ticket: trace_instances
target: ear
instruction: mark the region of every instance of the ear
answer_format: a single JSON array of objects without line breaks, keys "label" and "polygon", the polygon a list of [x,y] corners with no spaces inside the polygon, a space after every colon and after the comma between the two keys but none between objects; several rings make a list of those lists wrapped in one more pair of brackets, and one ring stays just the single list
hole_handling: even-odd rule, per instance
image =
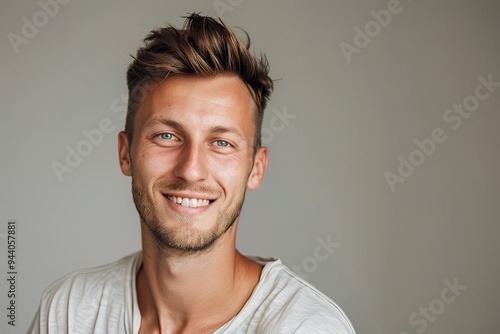
[{"label": "ear", "polygon": [[124,131],[121,131],[118,135],[118,150],[120,167],[123,174],[127,176],[132,176],[130,155],[129,153],[130,149],[129,145],[128,138]]},{"label": "ear", "polygon": [[262,182],[267,167],[268,161],[268,147],[260,147],[255,154],[253,166],[247,181],[247,188],[250,190],[255,190],[259,187]]}]

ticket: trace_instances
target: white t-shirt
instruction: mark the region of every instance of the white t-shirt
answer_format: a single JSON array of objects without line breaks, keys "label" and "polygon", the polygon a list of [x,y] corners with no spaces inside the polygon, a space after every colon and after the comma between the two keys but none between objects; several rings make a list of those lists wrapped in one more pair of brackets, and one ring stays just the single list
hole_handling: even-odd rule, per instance
[{"label": "white t-shirt", "polygon": [[[142,264],[142,252],[138,252],[111,264],[91,269],[76,271],[52,283],[43,293],[38,311],[28,331],[33,334],[64,333],[138,333],[141,321],[136,292],[136,276]],[[264,265],[260,279],[250,298],[239,313],[228,322],[214,332],[218,334],[225,333],[300,333],[355,334],[354,329],[343,311],[330,299],[295,274],[278,259],[251,258]]]}]

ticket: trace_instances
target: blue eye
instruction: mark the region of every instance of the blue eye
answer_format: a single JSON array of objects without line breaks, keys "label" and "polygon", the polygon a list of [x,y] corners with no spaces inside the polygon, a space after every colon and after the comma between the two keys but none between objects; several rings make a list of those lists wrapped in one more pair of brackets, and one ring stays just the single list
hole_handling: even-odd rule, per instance
[{"label": "blue eye", "polygon": [[222,147],[227,147],[231,146],[229,142],[222,140],[217,140],[216,143],[217,146]]},{"label": "blue eye", "polygon": [[172,140],[177,139],[170,133],[162,133],[161,135],[160,133],[160,138],[166,140]]}]

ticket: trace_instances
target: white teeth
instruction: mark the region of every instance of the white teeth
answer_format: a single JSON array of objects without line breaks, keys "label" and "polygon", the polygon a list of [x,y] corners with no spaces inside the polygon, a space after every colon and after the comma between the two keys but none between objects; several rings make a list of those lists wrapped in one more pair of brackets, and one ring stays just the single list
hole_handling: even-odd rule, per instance
[{"label": "white teeth", "polygon": [[171,195],[167,196],[167,199],[175,203],[177,203],[183,206],[188,207],[198,207],[205,206],[209,204],[209,200],[204,199],[188,198],[169,196]]}]

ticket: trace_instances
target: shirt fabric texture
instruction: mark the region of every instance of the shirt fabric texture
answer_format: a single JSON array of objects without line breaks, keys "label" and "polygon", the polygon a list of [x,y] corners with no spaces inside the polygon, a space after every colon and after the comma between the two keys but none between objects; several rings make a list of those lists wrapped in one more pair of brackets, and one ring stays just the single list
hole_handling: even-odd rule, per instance
[{"label": "shirt fabric texture", "polygon": [[[136,276],[142,264],[142,252],[137,252],[111,264],[95,268],[76,271],[61,278],[50,285],[43,293],[38,311],[27,333],[38,334],[71,333],[138,333],[141,321],[136,292]],[[229,321],[214,332],[214,334],[243,333],[267,334],[272,333],[302,333],[355,334],[353,327],[344,313],[333,301],[295,274],[278,259],[270,258],[250,257],[254,260],[264,265],[260,279],[251,296],[239,313]]]}]

